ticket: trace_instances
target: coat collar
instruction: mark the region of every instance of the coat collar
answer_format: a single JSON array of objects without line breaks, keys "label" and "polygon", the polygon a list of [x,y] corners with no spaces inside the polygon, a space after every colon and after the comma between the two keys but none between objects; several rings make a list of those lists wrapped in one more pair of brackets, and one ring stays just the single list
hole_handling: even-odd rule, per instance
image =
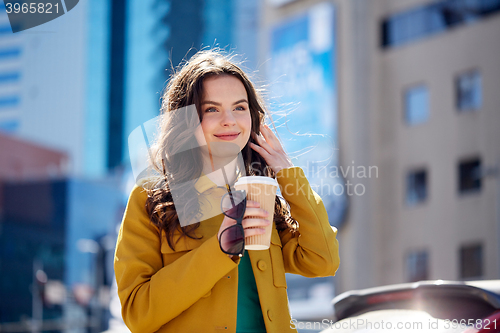
[{"label": "coat collar", "polygon": [[[213,190],[217,188],[225,189],[226,191],[230,188],[227,187],[233,187],[234,183],[232,184],[228,184],[220,186],[217,186],[206,174],[202,173],[198,180],[195,182],[194,186],[195,188],[200,194],[210,190]],[[236,180],[240,178],[242,176],[241,173],[238,173]],[[215,171],[218,172],[222,172],[219,170]]]},{"label": "coat collar", "polygon": [[214,189],[218,187],[207,175],[203,174],[202,174],[196,182],[194,186],[195,186],[195,188],[200,194],[212,189]]}]

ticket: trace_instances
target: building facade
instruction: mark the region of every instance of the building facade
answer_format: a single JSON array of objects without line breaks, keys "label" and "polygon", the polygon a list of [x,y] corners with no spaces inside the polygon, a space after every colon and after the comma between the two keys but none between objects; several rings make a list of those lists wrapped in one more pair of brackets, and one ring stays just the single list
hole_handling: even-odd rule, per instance
[{"label": "building facade", "polygon": [[[347,173],[346,180],[363,185],[366,190],[363,194],[350,196],[347,217],[339,232],[341,263],[336,282],[337,292],[388,284],[430,279],[466,280],[471,279],[492,279],[500,277],[500,147],[500,121],[498,88],[500,84],[500,38],[500,1],[356,0],[333,0],[337,15],[336,27],[337,49],[340,167],[358,169],[376,167],[378,172],[367,177],[356,173]],[[264,14],[268,22],[299,13],[322,1],[292,1],[277,7],[268,6]]]},{"label": "building facade", "polygon": [[[69,157],[68,171],[70,175],[96,178],[103,177],[128,161],[128,133],[135,127],[157,115],[159,107],[158,96],[161,86],[157,79],[164,69],[159,60],[165,58],[167,53],[160,46],[165,34],[163,26],[159,22],[163,8],[152,1],[92,1],[79,2],[72,10],[54,20],[28,30],[12,33],[5,9],[0,15],[0,130],[4,133],[54,149],[65,152]],[[2,3],[0,9],[5,8]]]},{"label": "building facade", "polygon": [[394,283],[430,279],[471,280],[499,278],[500,182],[498,174],[500,150],[494,143],[499,142],[500,116],[498,110],[500,100],[496,91],[500,83],[500,64],[497,55],[500,50],[500,42],[497,37],[500,30],[500,1],[418,1],[398,2],[345,1],[338,4],[344,11],[339,28],[339,73],[340,108],[345,115],[341,127],[341,160],[378,166],[379,176],[368,180],[366,198],[352,197],[350,220],[341,236],[345,239],[345,264],[340,276],[342,290]]}]

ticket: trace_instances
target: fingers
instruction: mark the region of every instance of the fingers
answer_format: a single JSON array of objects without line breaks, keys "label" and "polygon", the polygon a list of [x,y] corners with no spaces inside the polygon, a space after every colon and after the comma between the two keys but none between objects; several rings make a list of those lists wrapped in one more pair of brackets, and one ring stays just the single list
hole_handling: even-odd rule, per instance
[{"label": "fingers", "polygon": [[260,208],[260,203],[251,200],[247,200],[247,204],[246,209],[244,214],[244,218],[243,222],[248,219],[255,218],[261,218],[266,219],[269,215],[269,213],[265,210]]},{"label": "fingers", "polygon": [[275,149],[272,147],[269,136],[269,133],[267,133],[267,129],[262,125],[260,127],[260,135],[255,134],[257,133],[253,133],[254,135],[254,137],[259,145],[260,145],[270,152]]},{"label": "fingers", "polygon": [[[260,208],[260,203],[256,201],[251,200],[247,200],[246,209],[244,215],[244,221],[248,219],[257,218],[261,218],[265,220],[268,217],[269,213],[265,210]],[[228,227],[235,224],[236,220],[233,219],[226,216],[225,216],[223,220],[221,228],[226,227]]]},{"label": "fingers", "polygon": [[260,127],[260,131],[262,135],[258,135],[254,132],[250,133],[255,140],[257,144],[250,142],[250,147],[258,153],[267,160],[271,158],[278,159],[278,164],[281,159],[287,159],[286,154],[283,147],[281,143],[277,137],[271,129],[267,125],[263,124]]},{"label": "fingers", "polygon": [[264,228],[271,224],[270,223],[267,219],[251,218],[249,218],[242,221],[242,227],[243,225],[244,229],[249,228]]},{"label": "fingers", "polygon": [[266,219],[269,215],[269,213],[263,209],[260,208],[260,204],[255,201],[247,200],[247,206],[242,224],[244,229],[245,237],[264,234],[266,232],[266,228],[272,223]]},{"label": "fingers", "polygon": [[245,228],[244,231],[245,235],[245,239],[247,237],[259,235],[265,234],[266,230],[263,228]]},{"label": "fingers", "polygon": [[[262,136],[254,134],[254,137],[259,145],[262,145],[270,154],[273,151],[280,152],[284,152],[283,147],[281,143],[275,134],[268,125],[262,124],[260,127],[260,134],[261,132]],[[270,148],[271,150],[267,149]]]},{"label": "fingers", "polygon": [[[253,217],[247,218],[242,221],[242,225],[244,229],[245,237],[263,234],[266,232],[266,228],[272,223],[264,218]],[[218,235],[219,239],[221,232],[232,225],[236,224],[236,221],[227,217],[225,217],[222,223]],[[259,209],[255,208],[253,209],[259,210],[261,215],[267,215],[266,211]]]},{"label": "fingers", "polygon": [[277,137],[268,125],[263,124],[262,126],[261,124],[261,133],[263,134],[264,138],[266,141],[274,150],[279,151],[283,150],[280,142]]},{"label": "fingers", "polygon": [[256,201],[251,200],[247,200],[247,202],[246,207],[249,208],[260,208],[260,203]]},{"label": "fingers", "polygon": [[[262,136],[255,134],[257,133],[252,132],[252,135],[255,140],[260,148],[262,148],[268,153],[270,153],[274,151],[274,150],[266,141]],[[261,132],[262,134],[262,131]],[[255,147],[255,144],[254,145]]]},{"label": "fingers", "polygon": [[250,207],[247,206],[246,210],[244,214],[244,219],[250,217],[256,217],[267,218],[268,214],[269,216],[268,212],[263,209]]},{"label": "fingers", "polygon": [[[242,225],[244,229],[245,237],[264,234],[271,223],[271,222],[266,219],[258,218],[254,216],[250,217],[252,218],[247,218],[242,221]],[[267,216],[267,211],[266,214]]]},{"label": "fingers", "polygon": [[250,147],[254,150],[265,159],[267,160],[271,155],[263,148],[260,146],[250,142]]}]

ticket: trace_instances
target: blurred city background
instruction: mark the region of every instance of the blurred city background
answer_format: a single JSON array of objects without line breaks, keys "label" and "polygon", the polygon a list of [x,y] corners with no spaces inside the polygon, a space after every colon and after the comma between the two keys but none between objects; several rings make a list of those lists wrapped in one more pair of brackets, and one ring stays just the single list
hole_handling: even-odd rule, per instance
[{"label": "blurred city background", "polygon": [[128,332],[121,319],[112,266],[117,230],[134,181],[128,156],[128,136],[136,127],[158,115],[161,95],[173,67],[203,47],[217,46],[238,55],[254,82],[267,90],[266,97],[286,147],[324,199],[332,224],[339,228],[341,265],[336,277],[316,279],[287,276],[292,317],[301,320],[329,318],[332,314],[331,299],[343,291],[397,283],[436,279],[465,281],[500,278],[500,0],[82,0],[70,11],[49,23],[13,34],[2,0],[0,4],[0,332]]}]

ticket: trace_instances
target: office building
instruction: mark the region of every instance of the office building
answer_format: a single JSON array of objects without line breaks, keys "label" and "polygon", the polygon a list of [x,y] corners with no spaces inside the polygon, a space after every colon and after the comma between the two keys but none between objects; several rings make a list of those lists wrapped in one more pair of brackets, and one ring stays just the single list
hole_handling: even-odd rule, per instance
[{"label": "office building", "polygon": [[[362,185],[365,190],[363,194],[350,196],[347,217],[339,232],[341,263],[336,282],[337,292],[380,285],[430,279],[466,280],[473,279],[492,279],[500,277],[500,150],[496,143],[500,141],[500,96],[497,92],[500,82],[500,38],[500,0],[465,1],[393,0],[339,0],[328,2],[335,6],[336,17],[338,98],[339,165],[345,169],[352,166],[356,172],[347,174],[346,181]],[[297,15],[322,1],[289,1],[278,6],[267,6],[265,13],[268,23]],[[377,171],[368,177],[358,175],[357,170],[371,168]]]},{"label": "office building", "polygon": [[500,211],[500,150],[498,146],[500,123],[500,100],[496,91],[500,83],[500,63],[497,56],[500,51],[500,1],[378,1],[340,1],[341,15],[339,25],[339,106],[341,110],[341,160],[344,165],[354,160],[356,164],[378,166],[379,176],[366,180],[367,195],[352,198],[349,219],[341,235],[344,242],[344,269],[340,273],[342,290],[395,283],[432,279],[462,280],[499,278],[500,274]]}]

